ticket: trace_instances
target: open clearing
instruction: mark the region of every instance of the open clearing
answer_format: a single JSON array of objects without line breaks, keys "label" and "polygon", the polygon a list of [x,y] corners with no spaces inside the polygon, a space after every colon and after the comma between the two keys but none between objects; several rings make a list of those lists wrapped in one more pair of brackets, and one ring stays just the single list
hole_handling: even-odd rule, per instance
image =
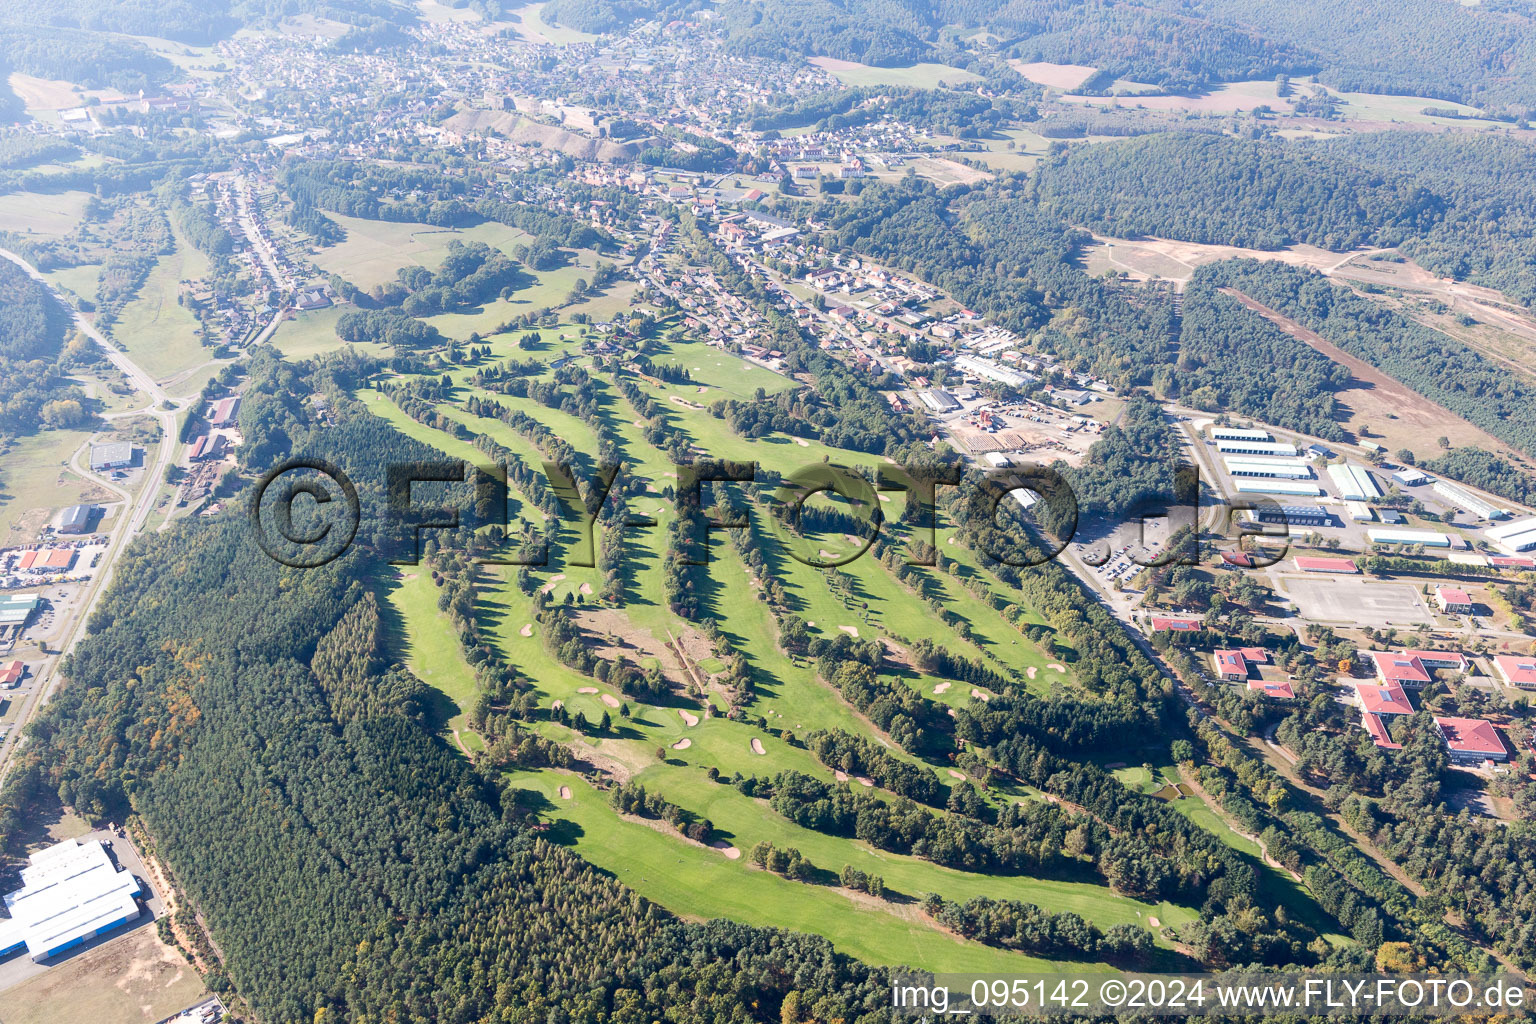
[{"label": "open clearing", "polygon": [[206,996],[201,980],[183,958],[159,941],[153,925],[145,923],[118,939],[94,948],[0,994],[0,1019],[6,1024],[56,1024],[60,1022],[95,1021],[122,1024],[143,1021],[152,1024],[193,1005]]},{"label": "open clearing", "polygon": [[595,35],[562,26],[552,25],[542,19],[543,2],[524,7],[513,13],[517,15],[516,31],[524,39],[530,42],[551,45],[562,45],[581,42],[589,42],[599,38]]},{"label": "open clearing", "polygon": [[1392,584],[1360,580],[1322,579],[1282,576],[1276,581],[1292,599],[1307,620],[1322,622],[1345,622],[1376,627],[1414,625],[1433,621],[1416,588],[1409,584]]},{"label": "open clearing", "polygon": [[1274,111],[1288,113],[1293,109],[1291,101],[1277,96],[1275,82],[1271,80],[1242,82],[1223,85],[1205,93],[1186,95],[1124,96],[1112,99],[1098,96],[1068,95],[1062,97],[1065,101],[1087,105],[1107,104],[1123,108],[1141,108],[1152,110],[1215,114],[1225,114],[1252,110],[1263,105]]},{"label": "open clearing", "polygon": [[830,73],[845,85],[856,86],[885,86],[933,89],[943,84],[960,85],[980,80],[975,73],[941,64],[921,63],[906,67],[875,67],[854,62],[827,57],[813,57],[809,62]]},{"label": "open clearing", "polygon": [[1270,260],[1327,272],[1355,257],[1360,253],[1337,253],[1307,245],[1299,245],[1276,250],[1259,250],[1233,246],[1196,243],[1151,237],[1128,239],[1095,234],[1093,244],[1083,253],[1084,269],[1091,274],[1099,274],[1109,270],[1121,271],[1134,280],[1147,280],[1153,277],[1180,282],[1187,282],[1196,267],[1206,263],[1239,258]]},{"label": "open clearing", "polygon": [[1352,371],[1353,377],[1349,387],[1336,392],[1336,398],[1351,413],[1345,424],[1358,435],[1364,436],[1363,428],[1368,425],[1373,436],[1388,449],[1425,447],[1431,438],[1446,436],[1453,446],[1471,445],[1518,458],[1507,446],[1467,421],[1419,394],[1370,364],[1346,352],[1313,331],[1239,292],[1223,289],[1246,307],[1263,316],[1289,334]]},{"label": "open clearing", "polygon": [[314,261],[326,273],[336,273],[364,290],[394,279],[398,268],[415,264],[437,270],[452,241],[481,241],[510,253],[514,246],[531,241],[531,236],[493,221],[462,229],[439,227],[417,222],[398,222],[362,219],[327,211],[327,215],[347,231],[346,241],[315,252]]},{"label": "open clearing", "polygon": [[1011,67],[1027,79],[1037,84],[1065,91],[1076,89],[1097,73],[1097,69],[1091,66],[1074,64],[1059,64],[1047,62],[1036,62],[1026,63],[1015,58],[1008,61]]},{"label": "open clearing", "polygon": [[49,430],[18,438],[0,457],[6,469],[4,479],[0,481],[0,545],[10,545],[35,539],[37,532],[58,509],[90,500],[105,500],[110,493],[66,467],[69,459],[91,435],[85,430]]},{"label": "open clearing", "polygon": [[14,192],[0,196],[0,224],[4,229],[22,234],[37,233],[43,235],[57,237],[67,234],[82,220],[89,195],[79,190],[45,194],[28,192]]},{"label": "open clearing", "polygon": [[195,316],[178,302],[181,280],[188,276],[182,253],[160,256],[136,297],[124,307],[118,321],[111,329],[112,337],[123,346],[141,366],[159,381],[163,382],[208,360],[212,354],[203,348],[197,333],[201,326]]}]

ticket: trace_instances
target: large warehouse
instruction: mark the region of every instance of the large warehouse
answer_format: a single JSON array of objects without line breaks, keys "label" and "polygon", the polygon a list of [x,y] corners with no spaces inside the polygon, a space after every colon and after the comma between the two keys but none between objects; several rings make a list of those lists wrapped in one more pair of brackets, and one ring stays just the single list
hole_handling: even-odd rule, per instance
[{"label": "large warehouse", "polygon": [[1447,534],[1431,531],[1407,529],[1378,529],[1367,530],[1369,540],[1375,544],[1416,544],[1428,547],[1448,548],[1452,546],[1451,538]]},{"label": "large warehouse", "polygon": [[137,901],[141,888],[132,874],[116,867],[100,839],[82,843],[71,839],[32,854],[29,865],[21,870],[22,888],[4,897],[11,919],[0,922],[0,956],[6,956],[25,946],[32,960],[40,962],[77,946],[98,935],[140,917],[141,911]]},{"label": "large warehouse", "polygon": [[1433,490],[1456,506],[1465,510],[1480,518],[1487,519],[1498,519],[1507,518],[1509,514],[1506,510],[1487,501],[1468,490],[1454,483],[1442,479],[1435,482]]},{"label": "large warehouse", "polygon": [[1278,442],[1234,440],[1219,440],[1216,445],[1219,452],[1225,454],[1293,458],[1299,456],[1295,445]]},{"label": "large warehouse", "polygon": [[1235,491],[1242,494],[1270,494],[1288,496],[1301,496],[1318,497],[1323,491],[1314,484],[1286,480],[1238,479],[1235,483]]},{"label": "large warehouse", "polygon": [[1366,468],[1347,463],[1339,463],[1328,467],[1328,472],[1339,491],[1340,497],[1345,500],[1366,501],[1381,497],[1381,492],[1374,479]]},{"label": "large warehouse", "polygon": [[1285,479],[1311,479],[1313,475],[1310,465],[1304,460],[1298,459],[1225,457],[1223,461],[1229,474],[1234,477],[1269,477]]},{"label": "large warehouse", "polygon": [[1485,533],[1486,538],[1506,554],[1511,556],[1536,549],[1536,518],[1530,518],[1503,524],[1489,529]]},{"label": "large warehouse", "polygon": [[1268,442],[1272,440],[1272,434],[1266,430],[1225,427],[1213,425],[1209,431],[1210,437],[1217,441],[1247,441]]}]

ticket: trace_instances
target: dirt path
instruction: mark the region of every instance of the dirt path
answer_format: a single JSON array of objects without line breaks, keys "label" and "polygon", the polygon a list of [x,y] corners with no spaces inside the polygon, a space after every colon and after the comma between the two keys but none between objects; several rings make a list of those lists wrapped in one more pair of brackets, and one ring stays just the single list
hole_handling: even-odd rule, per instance
[{"label": "dirt path", "polygon": [[1371,425],[1394,441],[1389,448],[1416,442],[1422,447],[1425,439],[1440,435],[1450,436],[1454,444],[1470,444],[1512,455],[1503,444],[1466,420],[1414,391],[1369,363],[1344,351],[1315,332],[1237,290],[1224,288],[1222,292],[1232,297],[1288,334],[1351,371],[1355,385],[1337,392],[1338,400],[1351,411],[1351,426]]},{"label": "dirt path", "polygon": [[1258,836],[1247,832],[1203,787],[1196,776],[1186,772],[1181,766],[1178,770],[1181,781],[1189,786],[1196,796],[1236,834],[1259,848],[1261,858],[1266,865],[1285,874],[1298,883],[1305,884],[1301,875],[1286,866],[1271,856],[1264,841]]}]

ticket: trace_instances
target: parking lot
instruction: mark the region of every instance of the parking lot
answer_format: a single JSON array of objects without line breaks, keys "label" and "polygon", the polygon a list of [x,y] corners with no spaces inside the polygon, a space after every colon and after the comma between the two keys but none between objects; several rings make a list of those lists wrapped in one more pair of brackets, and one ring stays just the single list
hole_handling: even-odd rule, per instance
[{"label": "parking lot", "polygon": [[1293,601],[1300,615],[1312,621],[1377,627],[1417,625],[1434,621],[1416,586],[1340,578],[1318,578],[1292,575],[1276,576],[1277,589]]}]

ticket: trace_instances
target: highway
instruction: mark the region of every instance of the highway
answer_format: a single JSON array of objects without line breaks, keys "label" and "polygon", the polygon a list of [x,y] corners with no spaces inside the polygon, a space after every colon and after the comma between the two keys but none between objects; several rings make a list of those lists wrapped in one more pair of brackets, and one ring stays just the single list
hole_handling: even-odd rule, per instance
[{"label": "highway", "polygon": [[[60,631],[61,640],[39,673],[38,681],[23,699],[12,729],[0,747],[0,783],[8,773],[14,752],[25,743],[24,727],[56,691],[62,679],[57,667],[63,658],[85,634],[88,620],[112,582],[117,560],[130,541],[142,531],[152,511],[168,466],[172,465],[178,440],[175,412],[165,406],[171,400],[153,377],[132,361],[128,354],[104,335],[64,300],[37,268],[15,253],[0,247],[0,256],[19,266],[44,287],[71,314],[76,327],[103,349],[108,359],[137,390],[149,397],[149,405],[142,412],[155,418],[160,425],[160,442],[152,462],[147,458],[137,499],[106,481],[101,481],[125,499],[124,510],[111,531],[97,574],[65,614]],[[71,460],[78,472],[80,451]]]}]

